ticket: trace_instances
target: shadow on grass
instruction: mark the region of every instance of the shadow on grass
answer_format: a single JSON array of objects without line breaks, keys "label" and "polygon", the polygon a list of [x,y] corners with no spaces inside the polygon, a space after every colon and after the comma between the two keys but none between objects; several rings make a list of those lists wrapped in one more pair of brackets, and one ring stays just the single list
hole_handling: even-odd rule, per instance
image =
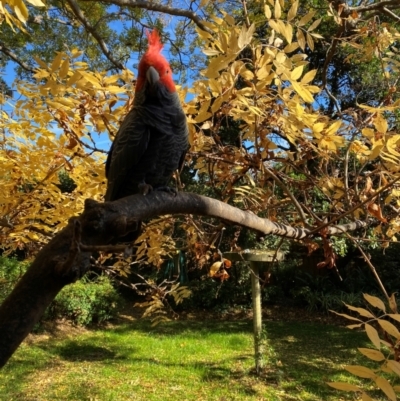
[{"label": "shadow on grass", "polygon": [[[308,394],[313,394],[314,398],[327,399],[328,397],[335,399],[334,394],[339,395],[325,383],[334,380],[334,375],[344,373],[343,364],[369,364],[357,351],[357,347],[369,347],[368,337],[362,332],[351,331],[342,327],[299,322],[286,324],[282,322],[272,322],[266,326],[266,336],[269,344],[272,348],[284,374],[280,387],[288,393],[298,393],[302,391]],[[343,400],[343,393],[340,393]]]},{"label": "shadow on grass", "polygon": [[[271,378],[254,379],[247,371],[235,371],[235,364],[252,358],[253,350],[240,336],[230,338],[228,342],[229,348],[243,351],[246,355],[228,359],[222,358],[220,362],[210,362],[199,359],[190,361],[184,359],[174,362],[154,358],[140,357],[133,337],[131,341],[122,341],[123,335],[131,332],[144,333],[153,339],[183,335],[187,338],[201,339],[214,334],[229,333],[229,334],[252,333],[252,321],[182,321],[166,323],[151,328],[151,322],[140,320],[107,329],[96,330],[90,335],[79,339],[51,340],[38,343],[31,347],[27,347],[10,362],[9,373],[13,375],[6,382],[0,383],[0,397],[5,394],[21,394],[29,383],[31,372],[50,370],[58,358],[71,362],[100,362],[105,365],[119,364],[132,371],[141,370],[143,364],[158,365],[166,370],[176,368],[186,374],[196,370],[203,383],[235,382],[239,391],[245,396],[254,396],[261,395],[253,388],[254,380],[266,384]],[[341,327],[311,323],[265,321],[267,348],[272,356],[267,364],[272,376],[279,370],[279,387],[296,397],[303,388],[311,395],[309,399],[334,399],[332,390],[325,384],[342,364],[356,364],[356,348],[368,346],[368,340],[365,333],[353,332]],[[89,395],[93,395],[93,390],[78,382],[74,389],[74,399],[87,399]]]},{"label": "shadow on grass", "polygon": [[245,378],[249,376],[246,371],[239,372],[234,370],[233,368],[225,367],[222,365],[234,366],[236,362],[240,362],[248,359],[251,357],[245,357],[225,358],[219,362],[205,362],[201,361],[189,362],[178,362],[174,363],[170,362],[160,361],[154,358],[134,358],[136,357],[130,359],[131,362],[139,366],[143,366],[143,364],[156,365],[168,369],[180,369],[185,372],[192,372],[195,370],[199,372],[201,379],[205,384],[213,382],[218,382],[235,381],[239,386],[239,391],[246,395],[255,395],[258,393],[252,387],[252,383],[246,383]]},{"label": "shadow on grass", "polygon": [[43,371],[47,369],[51,369],[54,365],[53,361],[49,361],[47,353],[36,347],[26,346],[28,347],[22,346],[12,358],[0,371],[0,400],[10,400],[37,401],[37,398],[33,395],[26,393],[26,385],[29,385],[31,375],[38,371]]},{"label": "shadow on grass", "polygon": [[[73,341],[70,341],[60,346],[52,347],[51,352],[52,354],[56,354],[65,360],[73,362],[74,361],[98,361],[117,360],[126,359],[126,357],[120,355],[119,356],[117,352],[109,350],[108,348],[85,343],[84,344]],[[43,349],[46,349],[45,345]]]},{"label": "shadow on grass", "polygon": [[183,333],[186,335],[190,335],[191,331],[196,337],[202,333],[251,333],[253,329],[253,324],[251,320],[241,321],[232,321],[225,320],[221,321],[215,320],[205,320],[201,321],[185,320],[162,323],[156,326],[152,327],[152,323],[148,320],[143,319],[116,327],[112,329],[115,333],[126,333],[133,330],[142,332],[143,333],[152,333],[158,335],[168,335],[175,336]]},{"label": "shadow on grass", "polygon": [[[266,366],[267,375],[261,380],[276,383],[288,393],[298,394],[300,390],[306,392],[310,398],[304,399],[334,399],[335,391],[328,387],[326,382],[335,380],[333,375],[344,372],[342,366],[346,364],[368,364],[357,351],[357,347],[370,347],[369,341],[365,333],[331,325],[305,322],[287,322],[265,321],[266,348],[271,351]],[[156,337],[184,335],[188,337],[197,338],[216,333],[252,333],[252,321],[215,321],[211,320],[202,322],[192,321],[184,321],[162,324],[152,328],[149,322],[136,322],[129,325],[116,328],[116,332],[127,332],[131,330],[141,331]],[[203,381],[214,381],[221,380],[227,376],[236,380],[236,375],[234,371],[219,368],[218,365],[204,365]],[[244,349],[244,343],[233,337],[229,344],[230,348],[239,349]],[[249,354],[252,355],[253,349],[248,349]]]}]

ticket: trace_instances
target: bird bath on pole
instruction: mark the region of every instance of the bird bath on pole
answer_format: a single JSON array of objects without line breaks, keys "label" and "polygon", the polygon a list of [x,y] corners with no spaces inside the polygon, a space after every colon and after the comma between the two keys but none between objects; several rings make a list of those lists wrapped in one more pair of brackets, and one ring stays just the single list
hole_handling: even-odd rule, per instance
[{"label": "bird bath on pole", "polygon": [[284,259],[284,254],[280,252],[260,250],[246,250],[241,252],[227,252],[223,254],[225,258],[232,261],[242,261],[249,262],[251,273],[252,296],[253,314],[253,328],[254,338],[255,360],[255,366],[256,374],[259,375],[263,366],[263,345],[261,340],[262,332],[262,321],[261,298],[260,275],[259,277],[260,267],[265,264],[270,265],[276,261],[280,261]]}]

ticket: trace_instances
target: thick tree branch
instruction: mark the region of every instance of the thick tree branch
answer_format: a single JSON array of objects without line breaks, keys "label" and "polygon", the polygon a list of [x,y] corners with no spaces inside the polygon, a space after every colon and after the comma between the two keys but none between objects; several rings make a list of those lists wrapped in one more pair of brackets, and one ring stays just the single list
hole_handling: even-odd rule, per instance
[{"label": "thick tree branch", "polygon": [[102,51],[107,58],[113,65],[119,69],[123,69],[125,68],[120,61],[116,60],[112,55],[103,39],[97,31],[91,24],[89,20],[84,15],[78,4],[75,0],[67,0],[67,2],[70,6],[74,14],[77,18],[82,24],[85,28],[93,37],[98,43]]},{"label": "thick tree branch", "polygon": [[349,7],[350,10],[354,10],[358,12],[372,11],[377,10],[382,10],[383,8],[387,8],[396,9],[400,8],[400,5],[398,0],[388,0],[386,1],[379,1],[375,3],[371,3],[366,5],[364,4],[359,6],[353,7]]},{"label": "thick tree branch", "polygon": [[400,17],[395,14],[387,8],[385,7],[383,7],[382,12],[384,13],[391,18],[397,21],[398,22],[400,22]]},{"label": "thick tree branch", "polygon": [[399,16],[389,10],[400,10],[400,4],[398,0],[391,0],[371,2],[363,2],[358,6],[351,7],[342,0],[334,0],[330,1],[330,5],[339,13],[343,21],[343,26],[346,22],[345,21],[349,16],[355,12],[360,15],[362,15],[362,20],[369,20],[372,16],[377,15],[385,14],[396,21],[399,21]]},{"label": "thick tree branch", "polygon": [[4,53],[6,55],[12,60],[18,64],[25,70],[29,72],[34,73],[35,71],[35,69],[31,67],[23,61],[19,59],[19,57],[9,48],[2,42],[0,40],[0,52]]},{"label": "thick tree branch", "polygon": [[[155,2],[150,1],[122,0],[103,0],[103,3],[107,3],[122,6],[122,7],[139,8],[145,9],[151,11],[159,12],[171,15],[185,17],[191,20],[201,29],[213,35],[213,31],[208,28],[204,23],[194,12],[190,10],[186,10],[163,5]],[[82,0],[85,1],[93,1],[91,0]]]},{"label": "thick tree branch", "polygon": [[[67,227],[57,234],[38,254],[35,260],[9,296],[0,307],[0,366],[4,365],[39,320],[50,303],[64,286],[75,281],[91,268],[89,248],[96,246],[103,246],[135,229],[139,221],[166,214],[193,214],[217,218],[255,230],[265,234],[273,234],[288,238],[303,239],[311,233],[310,229],[297,228],[273,222],[214,199],[190,193],[179,193],[175,196],[165,192],[155,191],[146,196],[136,195],[113,202],[101,203],[91,200],[85,201],[85,211],[81,216],[71,218]],[[357,221],[357,222],[328,228],[326,233],[332,235],[368,226],[367,222]]]}]

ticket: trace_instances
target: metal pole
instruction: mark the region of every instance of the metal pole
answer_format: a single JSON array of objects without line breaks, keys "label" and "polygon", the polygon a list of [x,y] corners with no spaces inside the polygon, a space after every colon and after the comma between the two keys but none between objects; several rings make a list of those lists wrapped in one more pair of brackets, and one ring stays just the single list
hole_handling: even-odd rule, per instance
[{"label": "metal pole", "polygon": [[255,364],[256,374],[259,375],[263,366],[263,356],[262,333],[262,322],[261,299],[261,291],[259,279],[259,269],[258,262],[250,262],[251,275],[252,291],[253,313],[254,346],[255,352]]}]

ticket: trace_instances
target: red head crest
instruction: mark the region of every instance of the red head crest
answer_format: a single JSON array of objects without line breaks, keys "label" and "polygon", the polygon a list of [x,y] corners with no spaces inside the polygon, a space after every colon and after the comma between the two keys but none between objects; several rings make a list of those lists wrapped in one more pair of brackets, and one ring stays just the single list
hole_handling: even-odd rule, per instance
[{"label": "red head crest", "polygon": [[148,48],[140,61],[138,69],[139,71],[138,78],[135,90],[140,91],[143,87],[145,83],[147,69],[151,66],[156,69],[160,77],[160,82],[166,86],[170,92],[175,92],[175,86],[172,77],[172,72],[169,63],[161,53],[162,48],[163,48],[158,31],[155,28],[154,30],[145,32],[148,39]]},{"label": "red head crest", "polygon": [[158,53],[162,50],[163,46],[161,42],[159,34],[157,30],[155,29],[151,31],[147,30],[145,32],[148,39],[148,48],[147,52]]}]

